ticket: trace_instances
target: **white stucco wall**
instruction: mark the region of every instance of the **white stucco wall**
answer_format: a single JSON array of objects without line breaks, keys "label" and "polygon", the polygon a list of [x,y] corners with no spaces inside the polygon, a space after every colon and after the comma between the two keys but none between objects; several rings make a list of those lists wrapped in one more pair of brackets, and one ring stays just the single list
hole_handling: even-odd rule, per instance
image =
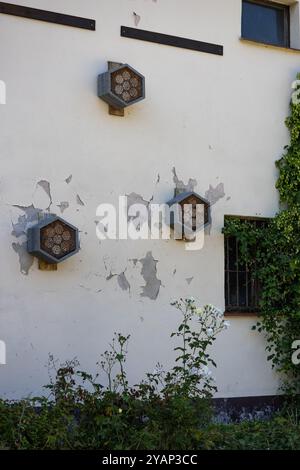
[{"label": "white stucco wall", "polygon": [[[291,84],[299,70],[299,53],[271,47],[264,47],[240,41],[241,0],[17,0],[19,4],[96,19],[98,29],[94,32],[12,17],[0,14],[0,79],[6,83],[7,93],[6,105],[0,105],[0,235],[1,257],[0,284],[0,339],[6,343],[7,366],[0,366],[0,395],[15,398],[39,392],[48,379],[46,365],[49,352],[62,361],[77,356],[83,369],[94,372],[96,363],[115,331],[132,335],[128,364],[129,378],[133,384],[159,361],[168,366],[172,361],[170,335],[180,317],[169,304],[178,297],[192,295],[202,304],[208,302],[224,309],[224,258],[222,230],[224,214],[273,216],[278,208],[278,196],[274,186],[276,178],[275,162],[288,140],[284,120],[287,115]],[[206,237],[204,250],[187,253],[183,243],[172,241],[107,241],[100,244],[95,235],[96,208],[101,202],[117,203],[119,195],[137,193],[148,201],[167,202],[174,194],[173,166],[180,180],[197,179],[196,191],[204,196],[210,186],[224,185],[225,195],[213,206],[211,235]],[[231,318],[231,328],[219,337],[213,352],[219,368],[215,372],[220,397],[276,394],[277,380],[266,360],[263,337],[251,331],[255,318]],[[62,216],[81,229],[81,252],[59,266],[57,272],[39,272],[36,259],[27,276],[21,272],[17,251],[27,238],[12,236],[13,226],[25,212],[14,205],[47,209],[50,200],[38,182],[49,181],[53,203],[50,210],[60,215],[59,203],[66,200],[70,205]],[[106,70],[108,60],[127,62],[145,75],[147,99],[128,109],[125,118],[109,116],[106,104],[97,98],[97,75]],[[120,25],[134,26],[133,10],[141,17],[140,28],[224,45],[224,57],[120,38]],[[144,259],[149,251],[157,261],[157,277],[163,283],[156,301],[140,296],[145,282],[141,274],[142,263],[130,261]],[[106,280],[109,275],[124,272],[130,285],[130,292],[121,290],[116,277]],[[65,180],[70,174],[73,178],[68,185]],[[78,205],[77,194],[85,204]]]}]

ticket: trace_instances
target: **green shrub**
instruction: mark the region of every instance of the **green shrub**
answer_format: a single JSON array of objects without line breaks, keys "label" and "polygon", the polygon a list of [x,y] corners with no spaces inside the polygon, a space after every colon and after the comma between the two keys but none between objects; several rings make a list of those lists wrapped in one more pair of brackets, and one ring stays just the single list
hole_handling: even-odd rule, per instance
[{"label": "green shrub", "polygon": [[[283,389],[286,393],[297,395],[300,391],[300,367],[292,361],[293,350],[292,346],[295,341],[300,339],[300,193],[300,103],[291,101],[291,113],[286,122],[290,135],[290,144],[285,147],[285,152],[281,159],[275,163],[280,173],[276,185],[278,190],[281,204],[281,211],[268,223],[259,227],[244,221],[233,218],[225,222],[224,233],[228,236],[235,236],[241,248],[243,260],[248,266],[254,278],[260,283],[260,320],[257,326],[257,330],[264,333],[267,339],[267,357],[283,379]],[[300,89],[300,73],[298,79],[296,92],[299,96]]]},{"label": "green shrub", "polygon": [[194,299],[181,300],[172,304],[180,311],[182,318],[177,330],[170,337],[177,341],[174,350],[177,354],[176,363],[170,371],[166,371],[159,363],[153,372],[147,374],[144,381],[133,387],[129,387],[125,367],[130,336],[115,334],[108,351],[103,354],[98,364],[107,377],[107,386],[103,387],[98,381],[98,375],[94,377],[80,370],[78,360],[73,360],[59,366],[52,356],[49,361],[49,369],[52,373],[49,385],[45,386],[50,396],[25,400],[17,403],[0,401],[0,432],[1,446],[16,449],[108,449],[112,450],[125,449],[192,449],[197,443],[198,429],[209,423],[211,416],[211,395],[216,390],[209,365],[216,365],[208,353],[208,349],[222,330],[228,328],[221,311],[210,305],[198,309]]},{"label": "green shrub", "polygon": [[221,331],[228,327],[221,312],[209,305],[199,309],[192,298],[173,303],[183,316],[177,330],[171,336],[176,342],[174,349],[177,353],[175,366],[168,372],[159,363],[153,372],[147,374],[144,381],[133,387],[129,386],[126,375],[126,362],[129,337],[117,333],[111,342],[110,349],[103,354],[98,364],[107,377],[107,387],[100,385],[98,374],[94,377],[80,370],[78,360],[72,360],[60,366],[51,356],[49,360],[50,382],[46,387],[49,396],[33,398],[16,402],[0,401],[0,449],[53,450],[73,449],[124,450],[187,450],[220,449],[298,449],[300,445],[300,428],[298,420],[297,406],[287,408],[282,415],[269,422],[256,422],[225,426],[212,424],[212,397],[215,387],[209,367],[215,365],[207,350]]},{"label": "green shrub", "polygon": [[202,399],[195,403],[185,398],[173,398],[166,402],[161,401],[144,403],[131,396],[125,397],[107,394],[100,400],[91,400],[81,403],[80,410],[72,408],[71,403],[57,403],[49,407],[49,402],[39,403],[40,407],[36,409],[37,402],[24,401],[16,404],[0,401],[0,449],[78,449],[121,450],[271,450],[300,450],[300,424],[287,415],[277,415],[270,421],[258,421],[227,425],[217,424],[210,424],[210,410]]}]

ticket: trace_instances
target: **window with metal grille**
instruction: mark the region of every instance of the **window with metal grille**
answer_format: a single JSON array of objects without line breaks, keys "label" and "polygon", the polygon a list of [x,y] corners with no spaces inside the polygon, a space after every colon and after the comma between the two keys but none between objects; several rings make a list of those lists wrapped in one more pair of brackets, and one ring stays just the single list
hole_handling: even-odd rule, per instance
[{"label": "window with metal grille", "polygon": [[[259,311],[259,298],[260,288],[258,280],[254,276],[253,271],[249,269],[248,265],[243,262],[238,241],[236,237],[232,236],[225,236],[225,306],[226,312],[254,313]],[[238,217],[239,219],[244,220],[258,227],[264,225],[268,222],[268,219],[256,218]],[[256,254],[254,249],[253,256],[254,264]]]},{"label": "window with metal grille", "polygon": [[242,38],[273,45],[290,48],[290,7],[281,3],[261,0],[243,0],[242,9]]}]

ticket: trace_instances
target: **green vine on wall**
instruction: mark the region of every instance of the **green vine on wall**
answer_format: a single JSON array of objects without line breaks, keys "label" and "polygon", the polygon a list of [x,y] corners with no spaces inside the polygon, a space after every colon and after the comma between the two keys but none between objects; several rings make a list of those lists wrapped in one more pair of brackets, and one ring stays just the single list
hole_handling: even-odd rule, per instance
[{"label": "green vine on wall", "polygon": [[[292,363],[292,345],[295,340],[300,340],[300,103],[291,101],[291,113],[286,122],[290,135],[290,145],[286,146],[284,156],[275,164],[279,171],[279,175],[276,185],[280,195],[281,211],[265,225],[255,226],[248,221],[235,218],[226,219],[224,230],[225,236],[235,236],[238,240],[243,260],[247,263],[253,277],[258,280],[260,287],[260,311],[258,324],[254,328],[266,335],[268,359],[272,362],[273,367],[281,373],[284,391],[295,395],[300,392],[300,366]],[[300,73],[296,78],[300,80]],[[296,93],[300,89],[299,84]]]}]

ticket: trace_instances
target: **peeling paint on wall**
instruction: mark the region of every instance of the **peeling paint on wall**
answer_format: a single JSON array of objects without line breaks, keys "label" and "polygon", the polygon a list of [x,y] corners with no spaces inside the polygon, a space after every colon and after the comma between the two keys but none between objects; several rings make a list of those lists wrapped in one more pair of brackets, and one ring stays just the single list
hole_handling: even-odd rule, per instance
[{"label": "peeling paint on wall", "polygon": [[27,242],[23,242],[25,243],[13,243],[12,246],[14,250],[18,255],[19,256],[20,270],[22,274],[27,275],[28,275],[29,271],[32,266],[34,262],[34,257],[31,256],[27,251]]},{"label": "peeling paint on wall", "polygon": [[77,194],[76,198],[77,204],[81,206],[85,206],[85,205],[80,196]]},{"label": "peeling paint on wall", "polygon": [[147,297],[152,300],[156,300],[158,296],[162,282],[157,277],[157,265],[158,261],[153,258],[152,252],[148,252],[145,258],[140,259],[139,261],[142,265],[141,274],[144,279],[146,283],[141,294],[141,297]]},{"label": "peeling paint on wall", "polygon": [[117,281],[120,288],[124,291],[129,291],[130,293],[130,289],[131,287],[127,279],[125,274],[126,270],[119,274],[113,274],[111,271],[110,274],[106,277],[106,281],[110,281],[111,280],[115,277],[117,277]]},{"label": "peeling paint on wall", "polygon": [[177,192],[192,192],[195,190],[195,186],[197,186],[197,181],[196,179],[192,179],[190,178],[187,184],[184,184],[184,182],[178,178],[175,167],[174,166],[172,170],[173,176],[173,181],[175,185],[175,188]]},{"label": "peeling paint on wall", "polygon": [[61,213],[62,213],[69,208],[69,202],[65,201],[62,202],[58,205],[56,206],[60,209]]},{"label": "peeling paint on wall", "polygon": [[25,213],[25,215],[19,216],[18,221],[15,225],[13,222],[13,228],[12,235],[17,238],[18,238],[23,235],[26,235],[27,231],[27,228],[34,223],[39,221],[39,216],[44,212],[40,209],[38,209],[34,207],[34,205],[29,206],[25,207],[27,206],[14,205],[13,207],[17,208],[21,210]]},{"label": "peeling paint on wall", "polygon": [[125,272],[121,272],[123,273],[119,274],[117,278],[118,284],[123,291],[127,291],[127,289],[130,293],[130,285],[125,275]]},{"label": "peeling paint on wall", "polygon": [[[141,223],[145,222],[145,221],[142,216],[142,214],[138,214],[135,216],[129,216],[129,211],[132,206],[136,204],[145,206],[147,210],[147,212],[148,224],[150,228],[151,222],[151,211],[148,210],[149,208],[150,201],[146,201],[142,196],[134,192],[127,195],[127,208],[128,212],[127,215],[128,223],[129,223],[138,219]],[[137,231],[140,228],[136,227]]]},{"label": "peeling paint on wall", "polygon": [[133,12],[134,19],[134,23],[136,27],[137,27],[141,19],[141,16],[139,15],[135,12]]},{"label": "peeling paint on wall", "polygon": [[72,174],[67,178],[66,177],[65,182],[68,184],[70,184],[72,180],[73,176]]},{"label": "peeling paint on wall", "polygon": [[[129,211],[130,207],[136,204],[144,205],[148,210],[149,205],[149,201],[146,201],[142,196],[134,192],[127,195],[127,206]],[[135,217],[128,216],[128,221],[135,219],[133,218]]]},{"label": "peeling paint on wall", "polygon": [[51,188],[50,183],[46,180],[42,180],[37,183],[37,186],[40,186],[45,192],[49,198],[49,205],[47,209],[48,210],[50,210],[52,203]]},{"label": "peeling paint on wall", "polygon": [[116,275],[111,273],[110,271],[110,274],[106,277],[106,281],[109,281],[115,277]]},{"label": "peeling paint on wall", "polygon": [[[26,206],[16,205],[12,206],[16,208],[23,211],[25,215],[20,215],[16,224],[12,223],[13,227],[12,236],[16,238],[25,237],[27,236],[27,230],[34,225],[40,221],[42,216],[45,212],[41,209],[37,208],[36,209],[33,204],[30,206]],[[28,276],[30,268],[33,266],[34,261],[34,257],[30,255],[27,251],[27,239],[22,243],[12,243],[12,247],[19,257],[20,269],[21,273]],[[49,214],[47,211],[47,217]]]},{"label": "peeling paint on wall", "polygon": [[205,197],[210,203],[212,205],[216,204],[219,200],[225,197],[224,184],[222,183],[220,183],[214,188],[211,184],[205,194]]}]

